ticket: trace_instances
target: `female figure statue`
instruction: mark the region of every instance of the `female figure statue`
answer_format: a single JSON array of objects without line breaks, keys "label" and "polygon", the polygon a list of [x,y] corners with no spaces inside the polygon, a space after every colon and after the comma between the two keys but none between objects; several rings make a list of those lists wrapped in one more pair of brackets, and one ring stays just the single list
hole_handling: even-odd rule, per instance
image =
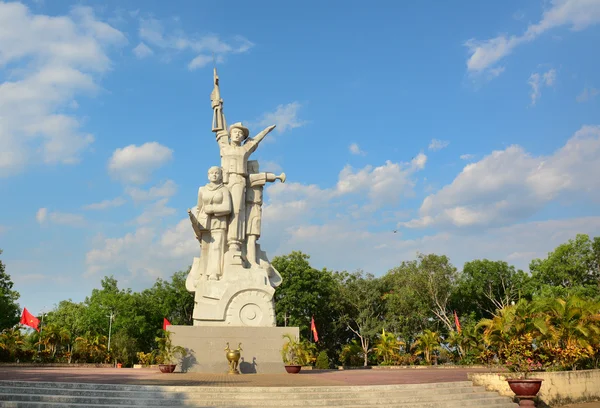
[{"label": "female figure statue", "polygon": [[222,275],[223,259],[223,255],[225,248],[229,214],[231,213],[232,206],[230,193],[223,183],[223,173],[221,167],[213,166],[208,171],[208,175],[209,183],[199,188],[197,208],[195,216],[196,220],[196,224],[194,229],[201,244],[201,266],[200,270],[207,276],[209,280],[216,280]]}]

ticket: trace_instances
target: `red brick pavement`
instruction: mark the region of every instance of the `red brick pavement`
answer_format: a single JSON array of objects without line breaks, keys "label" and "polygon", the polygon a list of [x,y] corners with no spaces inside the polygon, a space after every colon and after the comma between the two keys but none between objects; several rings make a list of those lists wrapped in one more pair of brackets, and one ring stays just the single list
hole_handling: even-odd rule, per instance
[{"label": "red brick pavement", "polygon": [[473,368],[411,368],[383,370],[379,369],[304,371],[297,375],[285,374],[249,374],[243,375],[188,373],[182,373],[162,374],[156,369],[74,368],[39,368],[4,367],[0,372],[0,380],[41,381],[60,382],[98,383],[117,384],[222,386],[325,386],[358,385],[409,384],[460,381],[468,381],[467,374],[473,372],[487,372],[487,369]]}]

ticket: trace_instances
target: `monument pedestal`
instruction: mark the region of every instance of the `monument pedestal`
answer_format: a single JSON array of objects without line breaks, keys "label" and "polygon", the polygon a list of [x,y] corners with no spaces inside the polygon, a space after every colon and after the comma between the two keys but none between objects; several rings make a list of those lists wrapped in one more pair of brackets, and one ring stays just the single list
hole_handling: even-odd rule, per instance
[{"label": "monument pedestal", "polygon": [[260,374],[275,373],[286,373],[280,351],[286,341],[282,335],[289,334],[294,338],[299,337],[299,327],[257,327],[179,326],[171,325],[168,329],[172,334],[173,344],[184,347],[188,353],[186,357],[178,363],[177,371],[212,373],[227,373],[229,368],[225,350],[228,342],[233,350],[241,343],[241,357],[238,368],[241,374],[256,373]]}]

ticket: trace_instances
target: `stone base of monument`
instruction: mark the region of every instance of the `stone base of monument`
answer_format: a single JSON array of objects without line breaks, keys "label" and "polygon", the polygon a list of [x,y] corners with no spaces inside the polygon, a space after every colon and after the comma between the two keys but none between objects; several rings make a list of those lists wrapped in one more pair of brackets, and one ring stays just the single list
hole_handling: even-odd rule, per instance
[{"label": "stone base of monument", "polygon": [[168,329],[172,334],[173,344],[184,347],[189,354],[178,363],[176,371],[211,373],[228,373],[229,367],[226,352],[227,342],[233,350],[241,343],[241,357],[238,368],[241,374],[255,374],[286,373],[281,354],[281,349],[287,340],[283,339],[284,334],[289,334],[294,338],[299,337],[299,327],[225,327],[195,326],[181,326],[171,325]]}]

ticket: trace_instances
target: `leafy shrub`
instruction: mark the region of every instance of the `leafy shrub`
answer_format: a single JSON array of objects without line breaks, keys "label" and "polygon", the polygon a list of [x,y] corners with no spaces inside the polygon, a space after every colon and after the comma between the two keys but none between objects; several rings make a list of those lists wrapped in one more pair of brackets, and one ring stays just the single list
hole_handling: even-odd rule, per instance
[{"label": "leafy shrub", "polygon": [[316,358],[315,368],[320,369],[326,369],[330,368],[330,365],[328,356],[326,351],[321,351],[318,355],[317,360]]},{"label": "leafy shrub", "polygon": [[363,365],[363,351],[361,346],[354,338],[350,343],[343,346],[340,352],[339,357],[341,363],[345,366],[359,366]]}]

